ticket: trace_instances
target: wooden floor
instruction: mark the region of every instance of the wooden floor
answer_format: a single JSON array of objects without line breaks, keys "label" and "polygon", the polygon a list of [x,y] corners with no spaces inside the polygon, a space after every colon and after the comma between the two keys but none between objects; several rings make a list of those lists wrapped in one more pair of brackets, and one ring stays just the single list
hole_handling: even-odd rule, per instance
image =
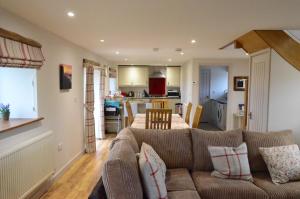
[{"label": "wooden floor", "polygon": [[101,174],[102,168],[104,162],[107,158],[109,149],[108,148],[112,140],[115,136],[115,134],[109,134],[106,139],[97,141],[97,152],[93,154],[85,154],[78,160],[52,185],[47,193],[43,195],[42,199],[87,199],[91,191],[98,181]]}]

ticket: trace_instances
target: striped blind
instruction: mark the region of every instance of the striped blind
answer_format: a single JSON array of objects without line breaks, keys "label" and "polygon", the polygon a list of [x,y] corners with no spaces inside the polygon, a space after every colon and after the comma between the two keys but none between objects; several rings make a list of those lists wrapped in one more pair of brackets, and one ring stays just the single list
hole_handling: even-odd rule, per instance
[{"label": "striped blind", "polygon": [[8,67],[35,68],[40,68],[43,64],[44,60],[45,60],[41,50],[41,45],[34,41],[21,36],[15,33],[10,32],[0,28],[0,66]]}]

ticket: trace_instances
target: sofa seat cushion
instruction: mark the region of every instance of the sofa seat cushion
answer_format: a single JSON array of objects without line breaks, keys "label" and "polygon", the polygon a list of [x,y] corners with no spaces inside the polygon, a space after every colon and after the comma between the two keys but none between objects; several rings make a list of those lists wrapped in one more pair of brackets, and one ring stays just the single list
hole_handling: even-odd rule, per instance
[{"label": "sofa seat cushion", "polygon": [[185,190],[187,191],[174,191],[168,192],[168,199],[201,199],[197,191]]},{"label": "sofa seat cushion", "polygon": [[180,129],[166,130],[144,129],[138,129],[130,128],[130,129],[135,137],[137,142],[140,147],[144,142],[152,146],[153,148],[165,163],[168,169],[181,168],[185,168],[192,169],[193,162],[192,143],[191,137],[189,129]]},{"label": "sofa seat cushion", "polygon": [[167,191],[180,191],[189,190],[196,191],[195,185],[189,172],[187,169],[168,169],[166,173],[166,183]]},{"label": "sofa seat cushion", "polygon": [[243,132],[243,138],[247,145],[248,149],[248,153],[250,168],[252,172],[257,172],[261,171],[268,172],[267,166],[266,165],[259,151],[259,147],[271,147],[289,145],[295,144],[292,133],[289,129],[285,131],[271,132],[253,132],[247,131]]},{"label": "sofa seat cushion", "polygon": [[300,197],[300,181],[291,182],[284,184],[277,185],[273,183],[268,173],[262,172],[258,172],[253,174],[254,180],[255,185],[259,187],[269,194],[270,199],[299,199]]},{"label": "sofa seat cushion", "polygon": [[243,139],[242,130],[222,131],[207,131],[199,129],[191,129],[193,146],[194,160],[194,164],[193,169],[197,171],[213,171],[213,164],[208,150],[208,146],[217,146],[236,147],[240,146],[243,142]]},{"label": "sofa seat cushion", "polygon": [[216,178],[211,176],[210,172],[202,172],[198,171],[192,173],[192,177],[194,181],[197,190],[201,198],[210,199],[242,199],[246,198],[253,199],[268,199],[267,193],[252,183],[248,181],[241,180],[227,179]]}]

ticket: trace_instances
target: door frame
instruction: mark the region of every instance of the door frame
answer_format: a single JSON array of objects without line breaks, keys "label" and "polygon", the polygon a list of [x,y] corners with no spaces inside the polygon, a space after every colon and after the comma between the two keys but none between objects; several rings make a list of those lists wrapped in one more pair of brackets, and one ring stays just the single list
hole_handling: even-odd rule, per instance
[{"label": "door frame", "polygon": [[[251,86],[252,68],[252,57],[260,55],[265,53],[269,53],[270,57],[269,55],[269,78],[268,82],[270,82],[271,65],[271,48],[267,48],[250,54],[249,69],[249,76],[247,86],[247,91],[248,89],[247,96],[247,111],[245,115],[246,116],[245,121],[245,129],[249,130],[250,114],[250,108]],[[268,100],[269,102],[270,90],[270,83],[268,85]],[[267,108],[267,118],[268,118],[269,118],[269,105]],[[269,123],[268,119],[267,120],[267,124],[266,125],[268,131],[268,121]]]}]

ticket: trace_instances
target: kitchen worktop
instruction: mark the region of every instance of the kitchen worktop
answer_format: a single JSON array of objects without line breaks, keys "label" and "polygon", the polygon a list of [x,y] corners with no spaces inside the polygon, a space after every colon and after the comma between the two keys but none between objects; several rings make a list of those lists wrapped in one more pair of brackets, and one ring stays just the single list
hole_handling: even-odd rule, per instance
[{"label": "kitchen worktop", "polygon": [[181,99],[181,97],[159,97],[152,96],[148,97],[126,97],[126,99]]}]

